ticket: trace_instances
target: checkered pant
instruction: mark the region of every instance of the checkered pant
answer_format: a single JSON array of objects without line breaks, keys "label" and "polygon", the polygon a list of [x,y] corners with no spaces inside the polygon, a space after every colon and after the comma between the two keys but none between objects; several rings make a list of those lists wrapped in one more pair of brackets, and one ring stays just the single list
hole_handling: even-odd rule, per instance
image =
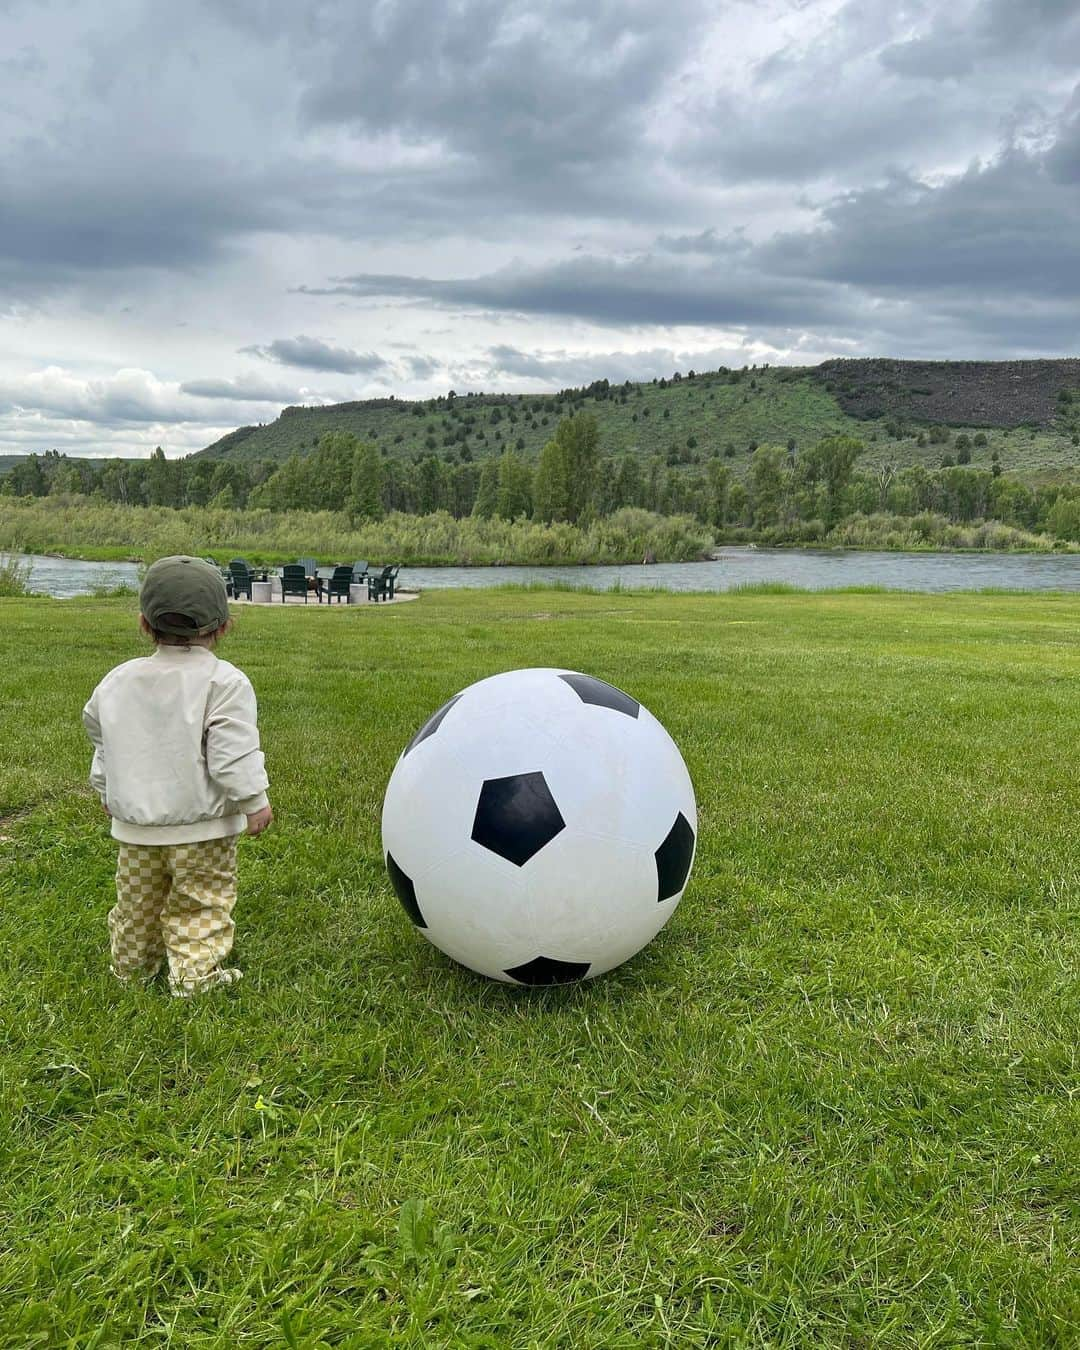
[{"label": "checkered pant", "polygon": [[188,995],[240,979],[240,971],[221,968],[220,963],[232,949],[234,930],[232,911],[236,898],[236,836],[176,845],[145,845],[120,842],[116,879],[118,902],[108,915],[113,973],[123,980],[152,978],[160,968],[163,956],[167,956],[170,988],[175,995]]}]

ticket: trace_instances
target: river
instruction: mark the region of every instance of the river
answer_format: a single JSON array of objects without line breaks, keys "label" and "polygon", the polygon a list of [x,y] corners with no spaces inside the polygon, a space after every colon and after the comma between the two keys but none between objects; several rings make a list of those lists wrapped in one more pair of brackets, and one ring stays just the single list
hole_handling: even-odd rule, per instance
[{"label": "river", "polygon": [[[788,550],[730,548],[721,551],[713,562],[615,566],[489,567],[402,568],[398,585],[405,589],[475,588],[510,583],[558,583],[602,589],[648,587],[677,591],[725,591],[750,582],[782,582],[811,589],[872,585],[894,589],[933,593],[994,587],[1032,591],[1053,590],[1080,591],[1080,554],[1057,555]],[[136,564],[119,562],[89,562],[34,555],[14,555],[30,565],[30,590],[60,598],[89,594],[98,589],[139,584]]]}]

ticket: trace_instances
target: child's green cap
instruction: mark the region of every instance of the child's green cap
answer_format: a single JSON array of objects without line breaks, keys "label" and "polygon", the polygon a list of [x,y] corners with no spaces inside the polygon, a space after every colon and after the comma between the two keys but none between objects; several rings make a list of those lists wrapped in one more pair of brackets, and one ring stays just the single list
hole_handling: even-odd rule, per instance
[{"label": "child's green cap", "polygon": [[160,559],[149,567],[140,590],[140,610],[152,629],[174,636],[199,636],[215,631],[228,621],[229,615],[226,587],[218,568],[198,557],[178,555]]}]

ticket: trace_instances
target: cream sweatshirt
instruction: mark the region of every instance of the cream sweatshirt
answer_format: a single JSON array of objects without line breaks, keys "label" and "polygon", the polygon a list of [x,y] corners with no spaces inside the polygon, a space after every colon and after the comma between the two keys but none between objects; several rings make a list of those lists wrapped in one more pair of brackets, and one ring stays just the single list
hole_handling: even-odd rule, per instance
[{"label": "cream sweatshirt", "polygon": [[83,710],[83,721],[94,748],[89,780],[112,815],[112,837],[127,843],[176,844],[229,836],[246,830],[246,816],[266,806],[268,780],[260,747],[255,694],[247,676],[204,646],[159,646],[151,656],[131,660],[111,670],[97,686]]}]

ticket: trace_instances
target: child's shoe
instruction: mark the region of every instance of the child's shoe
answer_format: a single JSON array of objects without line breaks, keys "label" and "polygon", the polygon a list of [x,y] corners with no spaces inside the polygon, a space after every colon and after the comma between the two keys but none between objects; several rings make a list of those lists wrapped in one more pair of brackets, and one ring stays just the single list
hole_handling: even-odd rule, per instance
[{"label": "child's shoe", "polygon": [[242,971],[236,968],[215,968],[206,975],[194,980],[170,980],[170,991],[174,997],[186,998],[198,994],[204,993],[219,987],[236,984],[242,979]]}]

